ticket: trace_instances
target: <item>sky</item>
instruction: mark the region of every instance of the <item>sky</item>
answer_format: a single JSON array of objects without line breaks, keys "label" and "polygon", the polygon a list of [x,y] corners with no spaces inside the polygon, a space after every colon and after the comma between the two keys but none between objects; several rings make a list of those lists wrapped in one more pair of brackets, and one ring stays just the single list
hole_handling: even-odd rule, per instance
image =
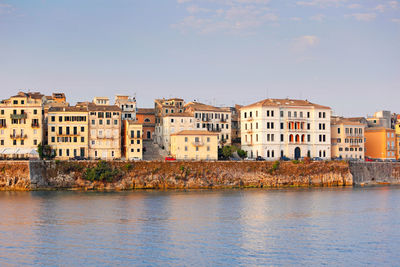
[{"label": "sky", "polygon": [[399,113],[400,85],[400,1],[372,0],[149,0],[87,0],[83,1],[67,0],[0,0],[0,98],[4,99],[20,91],[39,91],[45,94],[64,91],[70,103],[90,100],[95,96],[107,96],[113,99],[115,94],[136,95],[138,107],[153,107],[155,98],[181,97],[188,101],[196,100],[208,104],[219,105],[250,104],[266,98],[285,98],[306,99],[315,103],[330,106],[336,115],[347,116],[366,116],[383,109]]}]

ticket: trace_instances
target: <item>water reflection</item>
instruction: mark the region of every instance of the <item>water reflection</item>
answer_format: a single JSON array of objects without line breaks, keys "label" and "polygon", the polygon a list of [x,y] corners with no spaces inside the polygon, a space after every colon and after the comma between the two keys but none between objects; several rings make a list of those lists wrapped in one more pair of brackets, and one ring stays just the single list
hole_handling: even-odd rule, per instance
[{"label": "water reflection", "polygon": [[90,192],[0,192],[0,265],[133,265],[304,265],[321,265],[378,264],[395,265],[398,261],[400,212],[398,205],[400,198],[400,189],[395,187],[371,188],[290,189],[268,190],[170,191],[145,191],[110,193]]}]

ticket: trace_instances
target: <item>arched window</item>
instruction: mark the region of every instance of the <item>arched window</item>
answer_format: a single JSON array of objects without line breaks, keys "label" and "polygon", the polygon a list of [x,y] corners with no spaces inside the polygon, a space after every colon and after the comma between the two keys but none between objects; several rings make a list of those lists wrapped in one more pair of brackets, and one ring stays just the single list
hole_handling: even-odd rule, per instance
[{"label": "arched window", "polygon": [[147,118],[143,121],[146,122],[150,122],[150,120],[151,119]]},{"label": "arched window", "polygon": [[301,137],[301,142],[304,143],[305,141],[305,137],[304,133]]},{"label": "arched window", "polygon": [[296,135],[296,143],[299,143],[300,141],[300,136],[298,135]]},{"label": "arched window", "polygon": [[291,142],[292,144],[293,140],[293,135],[291,135],[293,134],[289,135],[289,142]]}]

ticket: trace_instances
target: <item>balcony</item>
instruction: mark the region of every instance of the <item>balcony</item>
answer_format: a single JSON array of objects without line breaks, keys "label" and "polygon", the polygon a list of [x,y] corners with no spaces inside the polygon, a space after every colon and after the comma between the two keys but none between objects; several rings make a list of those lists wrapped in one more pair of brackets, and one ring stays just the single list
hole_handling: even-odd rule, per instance
[{"label": "balcony", "polygon": [[192,145],[197,147],[205,145],[204,144],[204,142],[200,141],[196,141],[198,142],[192,142]]},{"label": "balcony", "polygon": [[213,132],[221,132],[221,128],[216,128],[218,129],[208,129],[208,131]]},{"label": "balcony", "polygon": [[6,128],[7,127],[6,124],[0,124],[0,128]]},{"label": "balcony", "polygon": [[26,139],[27,137],[27,135],[25,134],[18,134],[20,135],[16,134],[11,134],[10,137],[12,139]]},{"label": "balcony", "polygon": [[40,127],[39,123],[32,123],[31,126],[33,128],[40,128]]},{"label": "balcony", "polygon": [[58,133],[57,131],[56,135],[59,137],[69,137],[80,136],[80,134],[78,133]]},{"label": "balcony", "polygon": [[13,119],[18,119],[18,120],[22,119],[26,119],[27,117],[27,113],[22,113],[24,114],[10,114],[10,118]]}]

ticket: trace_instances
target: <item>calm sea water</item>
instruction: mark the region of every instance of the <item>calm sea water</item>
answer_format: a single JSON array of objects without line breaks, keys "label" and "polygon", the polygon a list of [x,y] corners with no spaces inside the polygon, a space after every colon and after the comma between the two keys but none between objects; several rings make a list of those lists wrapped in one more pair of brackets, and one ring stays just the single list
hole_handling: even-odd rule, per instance
[{"label": "calm sea water", "polygon": [[370,188],[287,189],[275,190],[247,190],[185,191],[143,191],[114,193],[80,192],[0,192],[0,265],[51,265],[72,266],[93,265],[97,266],[134,265],[224,266],[239,265],[354,265],[395,266],[400,264],[400,187],[375,187]]}]

